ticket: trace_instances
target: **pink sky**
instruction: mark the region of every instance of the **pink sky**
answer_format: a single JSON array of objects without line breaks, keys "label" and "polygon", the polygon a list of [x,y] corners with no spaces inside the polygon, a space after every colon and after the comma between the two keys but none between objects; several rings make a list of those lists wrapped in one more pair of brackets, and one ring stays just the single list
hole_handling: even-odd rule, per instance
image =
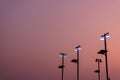
[{"label": "pink sky", "polygon": [[67,53],[67,57],[65,60],[65,80],[76,80],[76,65],[69,61],[77,56],[74,51],[74,47],[80,44],[82,48],[80,52],[80,80],[97,80],[97,76],[94,72],[97,68],[97,63],[95,63],[95,58],[100,58],[104,61],[101,64],[101,80],[106,80],[105,69],[104,56],[96,54],[98,51],[104,48],[103,41],[99,40],[100,36],[105,33],[109,31],[111,38],[107,39],[109,68],[109,75],[112,80],[120,80],[120,75],[119,77],[120,71],[120,51],[119,47],[120,43],[120,35],[119,37],[120,31],[120,1],[118,0],[0,0],[0,57],[0,79],[3,80],[60,80],[61,75],[60,71],[57,67],[61,64],[61,58],[59,58],[59,52],[63,52]]}]

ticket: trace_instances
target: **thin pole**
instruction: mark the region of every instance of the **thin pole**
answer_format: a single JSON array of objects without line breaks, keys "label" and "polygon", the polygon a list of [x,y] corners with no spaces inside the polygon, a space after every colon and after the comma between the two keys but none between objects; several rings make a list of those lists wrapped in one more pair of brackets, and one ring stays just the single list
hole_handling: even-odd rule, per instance
[{"label": "thin pole", "polygon": [[64,53],[62,56],[62,67],[63,65],[62,72],[62,76],[61,80],[63,80],[64,74]]},{"label": "thin pole", "polygon": [[77,61],[78,59],[77,64],[77,80],[79,80],[79,50],[77,50]]},{"label": "thin pole", "polygon": [[106,38],[106,34],[104,34],[104,39],[105,51],[105,56],[106,68],[106,80],[109,80],[108,73],[108,66],[107,55],[107,51]]},{"label": "thin pole", "polygon": [[98,80],[100,80],[100,60],[99,58],[98,64],[98,68],[99,72],[98,73]]}]

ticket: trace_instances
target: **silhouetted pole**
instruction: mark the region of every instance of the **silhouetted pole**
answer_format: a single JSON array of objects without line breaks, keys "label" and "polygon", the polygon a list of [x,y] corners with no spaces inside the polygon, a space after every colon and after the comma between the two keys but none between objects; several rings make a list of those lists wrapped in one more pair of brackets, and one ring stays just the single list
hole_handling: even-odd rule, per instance
[{"label": "silhouetted pole", "polygon": [[76,63],[77,63],[77,80],[79,80],[79,75],[80,77],[79,72],[79,51],[81,48],[79,44],[76,48],[75,46],[75,50],[77,53],[77,59],[74,59],[70,61]]},{"label": "silhouetted pole", "polygon": [[77,61],[78,59],[77,66],[77,80],[79,80],[79,50],[77,50]]},{"label": "silhouetted pole", "polygon": [[62,65],[61,65],[57,68],[61,68],[62,69],[61,76],[61,80],[63,80],[64,76],[64,59],[66,56],[66,54],[64,53],[60,53],[60,55],[62,58]]},{"label": "silhouetted pole", "polygon": [[98,62],[98,70],[94,71],[97,73],[98,73],[98,80],[100,80],[100,63],[103,61],[100,59],[96,59],[96,62]]},{"label": "silhouetted pole", "polygon": [[105,55],[106,67],[106,79],[109,80],[108,71],[108,64],[107,53],[107,49],[106,38],[106,34],[104,34],[104,41],[105,51]]},{"label": "silhouetted pole", "polygon": [[[62,55],[62,66],[64,66],[64,55]],[[63,73],[64,75],[63,71],[64,73],[64,68],[62,68],[62,76],[61,80],[63,80],[63,75],[64,77]]]},{"label": "silhouetted pole", "polygon": [[99,71],[98,76],[98,80],[100,80],[100,62],[98,60],[98,69]]},{"label": "silhouetted pole", "polygon": [[105,50],[102,50],[97,53],[100,54],[104,54],[105,56],[106,69],[106,80],[109,80],[109,78],[108,74],[109,76],[108,71],[108,65],[107,52],[107,47],[106,38],[110,37],[109,34],[110,33],[107,33],[101,36],[101,40],[104,40],[104,46]]}]

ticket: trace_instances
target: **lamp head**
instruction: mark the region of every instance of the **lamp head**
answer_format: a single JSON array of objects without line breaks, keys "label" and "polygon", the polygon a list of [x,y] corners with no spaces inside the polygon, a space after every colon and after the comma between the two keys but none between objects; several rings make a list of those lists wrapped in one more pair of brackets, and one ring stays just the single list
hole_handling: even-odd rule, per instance
[{"label": "lamp head", "polygon": [[109,33],[107,33],[105,34],[106,38],[110,37]]},{"label": "lamp head", "polygon": [[104,40],[104,38],[109,38],[110,37],[109,33],[107,33],[103,35],[102,34],[100,40]]},{"label": "lamp head", "polygon": [[96,59],[95,62],[102,62],[102,60],[100,59]]},{"label": "lamp head", "polygon": [[78,51],[81,50],[81,46],[79,44],[77,47],[76,46],[74,51]]},{"label": "lamp head", "polygon": [[100,40],[104,40],[104,35],[101,35],[101,36]]},{"label": "lamp head", "polygon": [[77,59],[73,59],[72,61],[71,59],[71,62],[76,63],[79,61]]},{"label": "lamp head", "polygon": [[98,62],[98,59],[96,59],[95,62]]},{"label": "lamp head", "polygon": [[96,70],[93,72],[98,73],[100,72],[100,70]]},{"label": "lamp head", "polygon": [[65,67],[61,65],[57,67],[63,69]]},{"label": "lamp head", "polygon": [[60,53],[60,57],[62,57],[66,58],[67,54],[65,53]]},{"label": "lamp head", "polygon": [[100,60],[99,58],[99,62],[102,62],[101,58]]},{"label": "lamp head", "polygon": [[97,53],[99,54],[103,54],[103,55],[108,51],[106,50],[101,50]]}]

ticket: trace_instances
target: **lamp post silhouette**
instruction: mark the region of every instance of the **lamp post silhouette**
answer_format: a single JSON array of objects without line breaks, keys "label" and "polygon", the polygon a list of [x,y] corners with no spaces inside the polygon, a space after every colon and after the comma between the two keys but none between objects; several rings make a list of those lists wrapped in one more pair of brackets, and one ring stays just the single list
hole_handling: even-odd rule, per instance
[{"label": "lamp post silhouette", "polygon": [[81,50],[81,48],[79,44],[76,48],[75,46],[75,50],[73,50],[77,52],[77,59],[70,60],[72,61],[70,62],[77,63],[77,80],[79,80],[79,50]]},{"label": "lamp post silhouette", "polygon": [[66,56],[66,54],[64,53],[60,53],[60,57],[62,57],[62,65],[58,66],[58,68],[60,68],[62,70],[61,75],[61,80],[63,80],[64,74],[64,59]]},{"label": "lamp post silhouette", "polygon": [[102,54],[105,55],[105,59],[106,67],[106,80],[109,80],[108,68],[108,64],[107,53],[107,47],[106,38],[110,37],[109,33],[105,33],[107,34],[102,35],[100,39],[100,40],[104,40],[104,47],[105,49],[104,50],[100,50],[98,53],[98,54]]},{"label": "lamp post silhouette", "polygon": [[95,62],[98,62],[98,70],[93,71],[96,73],[98,73],[98,80],[100,80],[100,63],[103,61],[100,59],[96,59]]}]

